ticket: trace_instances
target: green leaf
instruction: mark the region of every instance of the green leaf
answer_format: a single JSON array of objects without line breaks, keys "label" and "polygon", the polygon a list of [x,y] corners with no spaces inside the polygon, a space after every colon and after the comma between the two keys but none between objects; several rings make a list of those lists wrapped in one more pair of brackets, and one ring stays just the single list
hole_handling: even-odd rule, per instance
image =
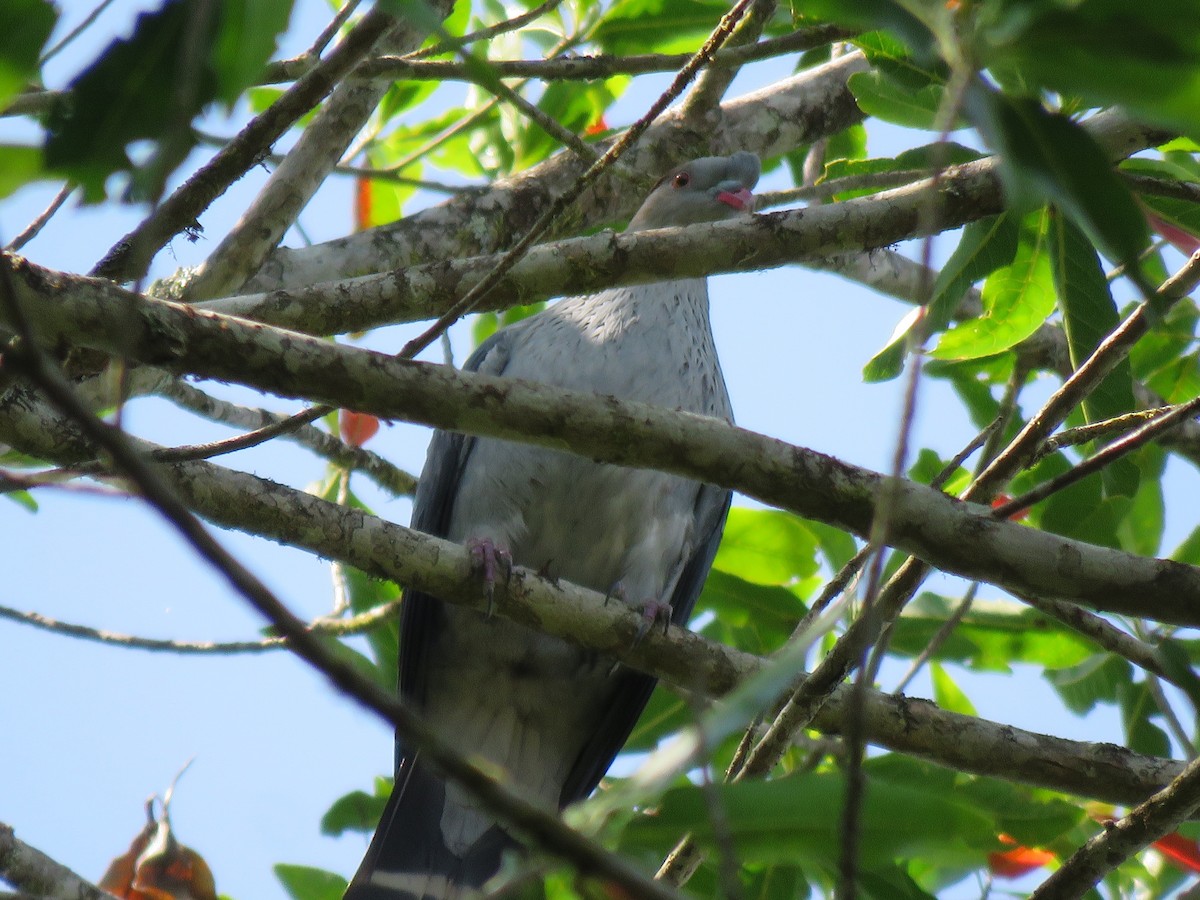
[{"label": "green leaf", "polygon": [[703,629],[706,636],[760,655],[774,652],[786,641],[806,611],[805,605],[792,591],[777,585],[754,583],[715,567],[709,574],[697,603],[697,611],[706,610],[716,613],[716,619]]},{"label": "green leaf", "polygon": [[1170,559],[1194,565],[1200,565],[1200,526],[1197,526],[1176,548],[1171,554]]},{"label": "green leaf", "polygon": [[714,0],[617,0],[592,32],[591,38],[603,52],[620,55],[642,53],[666,53],[694,51],[699,41],[708,35],[728,10],[728,4]]},{"label": "green leaf", "polygon": [[33,147],[14,145],[0,145],[0,199],[10,195],[23,186],[43,177],[43,161],[41,149]]},{"label": "green leaf", "polygon": [[938,706],[948,711],[970,716],[977,716],[977,711],[967,696],[956,684],[942,665],[936,662],[930,662],[930,668],[934,693],[934,699]]},{"label": "green leaf", "polygon": [[1053,311],[1055,300],[1048,249],[1048,214],[1044,211],[1034,215],[1022,235],[1012,263],[991,273],[982,290],[983,316],[960,324],[945,333],[931,354],[936,359],[968,359],[994,355],[1016,345],[1037,330]]},{"label": "green leaf", "polygon": [[0,108],[4,107],[9,99],[27,86],[38,81],[40,54],[53,29],[58,16],[56,8],[46,0],[5,0],[0,5]]},{"label": "green leaf", "polygon": [[[942,459],[935,451],[928,448],[922,448],[918,453],[917,459],[909,468],[908,477],[912,480],[922,484],[931,484],[946,468],[950,461]],[[953,496],[957,496],[970,480],[970,473],[960,465],[941,487],[942,491]]]},{"label": "green leaf", "polygon": [[1123,659],[1107,654],[1097,654],[1076,665],[1046,672],[1046,678],[1056,689],[1069,709],[1080,715],[1088,713],[1099,703],[1116,703],[1122,690],[1131,683],[1132,666]]},{"label": "green leaf", "polygon": [[[71,82],[69,100],[60,104],[49,117],[45,154],[46,165],[83,185],[86,202],[97,202],[105,196],[105,181],[110,174],[120,171],[131,172],[130,198],[153,199],[160,195],[167,176],[183,161],[195,142],[189,126],[194,115],[215,96],[217,80],[203,53],[198,60],[192,48],[209,48],[217,28],[216,16],[202,17],[195,13],[201,9],[183,0],[168,0],[159,10],[138,16],[131,38],[112,42],[98,60]],[[139,140],[152,141],[155,151],[136,169],[126,153],[127,145]]]},{"label": "green leaf", "polygon": [[840,158],[829,153],[831,161],[826,165],[822,180],[828,180],[849,176],[912,171],[928,171],[938,166],[957,165],[981,158],[979,151],[951,141],[925,145],[907,150],[892,158]]},{"label": "green leaf", "polygon": [[[1181,303],[1173,306],[1166,316],[1160,319],[1152,330],[1138,341],[1131,350],[1129,358],[1135,377],[1150,382],[1157,380],[1161,375],[1169,379],[1167,385],[1175,383],[1176,376],[1174,372],[1183,357],[1188,356],[1196,336],[1197,325],[1200,321],[1200,312],[1191,304]],[[1191,399],[1182,396],[1180,400]],[[1159,387],[1153,388],[1160,393]]]},{"label": "green leaf", "polygon": [[858,551],[858,544],[852,536],[844,531],[829,525],[811,520],[806,520],[806,526],[816,536],[822,553],[831,571],[837,571],[849,562]]},{"label": "green leaf", "polygon": [[262,73],[265,65],[275,51],[279,34],[287,28],[293,4],[292,0],[221,0],[220,26],[209,58],[217,81],[216,96],[231,108],[244,89],[254,83]]},{"label": "green leaf", "polygon": [[[959,624],[934,652],[933,660],[962,664],[974,670],[1008,672],[1014,664],[1022,663],[1060,670],[1078,664],[1095,653],[1096,647],[1077,633],[1046,615],[1014,601],[977,599]],[[929,646],[934,636],[959,606],[961,600],[923,591],[905,610],[894,626],[890,646],[893,652],[902,656],[915,657]]]},{"label": "green leaf", "polygon": [[731,510],[714,563],[715,568],[751,582],[767,585],[785,585],[814,574],[820,566],[816,557],[817,539],[804,521],[795,515],[777,510],[735,508]]},{"label": "green leaf", "polygon": [[656,747],[663,738],[685,726],[695,722],[695,709],[682,699],[677,693],[661,688],[656,689],[625,744],[622,751],[632,753],[650,750]]},{"label": "green leaf", "polygon": [[279,863],[272,868],[285,889],[294,900],[340,900],[348,885],[346,879],[335,873],[307,866]]},{"label": "green leaf", "polygon": [[1195,16],[1180,15],[1181,7],[1173,0],[1146,0],[1134,4],[1123,0],[1086,0],[1082,2],[998,3],[988,5],[990,11],[1002,10],[987,35],[990,46],[980,48],[985,66],[1004,66],[1020,71],[1024,77],[1060,93],[1081,95],[1095,105],[1119,105],[1129,108],[1139,120],[1149,120],[1193,134],[1200,117],[1200,27]]},{"label": "green leaf", "polygon": [[321,819],[320,828],[323,835],[336,837],[348,832],[372,834],[381,818],[392,789],[392,779],[379,777],[375,779],[373,794],[355,790],[337,799]]},{"label": "green leaf", "polygon": [[1147,386],[1171,403],[1178,403],[1190,400],[1200,394],[1200,355],[1193,352],[1172,361],[1155,372],[1147,381]]},{"label": "green leaf", "polygon": [[36,513],[39,508],[37,501],[29,491],[23,490],[17,490],[15,491],[7,491],[2,495],[7,499],[15,503],[32,513]]},{"label": "green leaf", "polygon": [[1048,112],[1037,101],[1008,97],[977,83],[967,93],[967,110],[972,120],[989,145],[1001,155],[1001,176],[1011,203],[1019,207],[1040,204],[1047,201],[1055,203],[1082,228],[1110,259],[1137,269],[1139,255],[1149,241],[1149,229],[1127,186],[1116,174],[1102,150],[1085,130],[1063,115]]},{"label": "green leaf", "polygon": [[847,84],[862,112],[878,119],[905,127],[929,130],[939,129],[938,112],[943,100],[945,90],[943,85],[931,83],[913,89],[878,69],[866,72],[858,72],[851,75]]},{"label": "green leaf", "polygon": [[1162,480],[1167,455],[1159,445],[1150,444],[1124,457],[1133,470],[1138,482],[1128,512],[1117,528],[1121,549],[1144,556],[1155,556],[1159,554],[1165,523],[1165,509]]},{"label": "green leaf", "polygon": [[860,36],[856,43],[866,51],[869,41],[881,41],[881,33],[890,44],[901,47],[900,41],[915,52],[924,55],[928,53],[933,43],[933,36],[921,20],[902,4],[891,0],[805,0],[802,8],[807,15],[856,29],[878,29],[868,35]]},{"label": "green leaf", "polygon": [[1150,721],[1151,717],[1162,715],[1146,682],[1138,683],[1126,682],[1119,685],[1118,700],[1129,748],[1135,752],[1169,759],[1171,755],[1170,740],[1162,729]]},{"label": "green leaf", "polygon": [[920,319],[921,309],[917,308],[906,313],[896,326],[886,345],[873,356],[863,367],[862,376],[865,383],[877,383],[894,379],[902,373],[912,333]]},{"label": "green leaf", "polygon": [[[582,86],[563,82],[552,82],[546,88],[536,105],[571,133],[583,134],[589,125],[599,121],[615,97],[604,81]],[[520,169],[528,168],[542,161],[561,146],[557,138],[551,136],[535,123],[530,121],[521,130],[518,141],[516,165]]]},{"label": "green leaf", "polygon": [[[958,245],[938,274],[934,282],[926,322],[923,326],[927,335],[935,334],[946,327],[969,287],[981,278],[1012,261],[1016,252],[1019,235],[1019,222],[1015,216],[1006,213],[971,223],[964,227]],[[871,382],[889,380],[899,375],[910,334],[917,321],[915,312],[909,312],[900,322],[886,346],[864,367],[864,380]]]},{"label": "green leaf", "polygon": [[[767,782],[753,781],[715,785],[707,789],[692,785],[670,789],[656,806],[655,815],[638,817],[630,823],[622,840],[643,845],[661,845],[689,831],[702,847],[713,848],[715,840],[706,790],[715,791],[739,859],[763,862],[790,862],[817,866],[836,858],[840,839],[839,822],[845,787],[842,775],[823,773],[782,778]],[[936,792],[923,785],[912,785],[870,778],[860,822],[861,860],[868,866],[887,863],[898,856],[936,855],[940,860],[953,857],[978,864],[982,859],[981,849],[993,840],[994,824],[963,800],[956,800],[952,792]]]},{"label": "green leaf", "polygon": [[1182,642],[1168,638],[1158,644],[1156,651],[1163,664],[1167,674],[1175,685],[1181,688],[1187,695],[1194,708],[1200,709],[1200,678],[1193,667],[1190,655]]},{"label": "green leaf", "polygon": [[[1051,222],[1050,248],[1053,273],[1073,366],[1078,367],[1119,323],[1119,315],[1110,291],[1099,256],[1078,227],[1063,216],[1054,216]],[[1088,422],[1095,422],[1118,416],[1136,409],[1130,363],[1125,359],[1083,400],[1083,411]],[[1111,496],[1133,496],[1139,485],[1139,473],[1131,461],[1122,459],[1104,469],[1103,486]]]}]

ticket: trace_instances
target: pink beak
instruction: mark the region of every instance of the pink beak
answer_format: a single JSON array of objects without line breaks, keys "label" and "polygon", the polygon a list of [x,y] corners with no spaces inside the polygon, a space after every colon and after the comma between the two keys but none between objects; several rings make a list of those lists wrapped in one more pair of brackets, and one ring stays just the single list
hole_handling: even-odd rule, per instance
[{"label": "pink beak", "polygon": [[735,192],[723,191],[717,194],[716,199],[720,202],[724,203],[737,210],[742,211],[751,208],[753,203],[753,196],[750,190],[742,188]]}]

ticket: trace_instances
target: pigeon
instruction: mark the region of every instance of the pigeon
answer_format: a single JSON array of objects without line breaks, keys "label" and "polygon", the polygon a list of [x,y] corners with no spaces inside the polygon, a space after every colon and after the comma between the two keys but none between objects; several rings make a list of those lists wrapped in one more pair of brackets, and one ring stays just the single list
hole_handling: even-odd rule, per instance
[{"label": "pigeon", "polygon": [[[686,624],[713,561],[729,508],[729,491],[660,472],[612,465],[557,450],[439,431],[433,437],[414,500],[413,528],[467,545],[489,591],[506,567],[516,564],[619,598],[657,620]],[[402,604],[399,667],[399,692],[463,751],[487,759],[524,797],[549,809],[560,809],[591,794],[628,738],[656,682],[597,654],[501,618],[448,604],[411,589]],[[732,420],[730,404],[711,332],[706,278],[686,278],[567,298],[490,336],[467,360],[465,370],[538,382]],[[345,900],[440,900],[472,896],[500,868],[502,853],[520,846],[462,787],[444,778],[398,738],[394,792]],[[627,227],[633,231],[722,220],[750,213],[761,165],[757,155],[742,151],[727,157],[704,157],[677,167],[659,180]]]}]

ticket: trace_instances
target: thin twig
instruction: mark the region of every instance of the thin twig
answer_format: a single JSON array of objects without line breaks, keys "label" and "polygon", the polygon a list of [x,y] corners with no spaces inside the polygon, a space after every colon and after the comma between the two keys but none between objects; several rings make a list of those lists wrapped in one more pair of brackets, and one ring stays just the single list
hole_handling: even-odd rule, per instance
[{"label": "thin twig", "polygon": [[39,68],[48,61],[71,43],[96,21],[113,2],[113,0],[103,0],[73,29],[56,44],[42,53],[38,61]]},{"label": "thin twig", "polygon": [[[44,630],[55,634],[124,648],[189,655],[226,655],[256,653],[289,648],[290,642],[284,637],[269,637],[256,640],[221,642],[148,638],[64,621],[32,611],[23,611],[0,605],[0,617]],[[349,618],[319,618],[306,625],[307,630],[314,634],[342,637],[360,634],[393,622],[400,606],[399,600],[385,603]]]},{"label": "thin twig", "polygon": [[[307,447],[322,457],[349,471],[361,471],[382,487],[398,496],[409,496],[415,491],[416,478],[377,454],[364,448],[350,446],[335,436],[313,426],[304,426],[281,435]],[[256,428],[289,420],[287,415],[260,408],[245,407],[212,396],[177,379],[171,379],[157,388],[156,393],[210,420],[237,427]],[[227,451],[225,440],[202,445],[170,448],[155,457],[160,461],[179,461],[210,458]]]},{"label": "thin twig", "polygon": [[1031,607],[1059,621],[1105,650],[1129,661],[1143,670],[1179,687],[1184,687],[1179,678],[1169,672],[1155,647],[1119,628],[1103,618],[1072,604],[1027,593],[1013,593]]},{"label": "thin twig", "polygon": [[4,249],[9,252],[17,252],[41,232],[44,227],[62,206],[74,190],[75,185],[68,182],[59,191],[48,206],[17,235]]},{"label": "thin twig", "polygon": [[953,612],[939,628],[929,642],[912,662],[893,690],[894,695],[899,696],[903,694],[904,690],[921,669],[943,645],[957,627],[963,620],[971,608],[979,587],[979,582],[971,582],[965,594]]},{"label": "thin twig", "polygon": [[1200,184],[1193,182],[1132,173],[1118,170],[1121,176],[1132,189],[1140,193],[1183,200],[1193,203],[1200,203]]},{"label": "thin twig", "polygon": [[319,59],[321,55],[359,5],[362,0],[346,0],[330,22],[325,27],[302,57],[308,59]]},{"label": "thin twig", "polygon": [[1109,444],[1092,456],[1058,476],[1052,478],[1021,495],[994,508],[994,514],[998,517],[1009,517],[1064,489],[1110,464],[1117,459],[1145,445],[1165,431],[1178,425],[1200,412],[1200,396],[1191,401],[1174,407],[1119,439]]},{"label": "thin twig", "polygon": [[[878,548],[869,566],[860,620],[872,623],[869,630],[876,632],[890,621],[878,622],[875,607],[883,572],[883,547],[887,543],[895,495],[907,465],[908,449],[916,414],[922,368],[920,361],[928,329],[927,306],[923,305],[914,328],[913,349],[901,412],[901,420],[891,467],[892,476],[876,508],[869,545]],[[857,895],[858,862],[862,805],[866,787],[862,767],[865,751],[863,711],[870,672],[865,644],[860,651],[859,667],[843,734],[846,746],[845,797],[840,828],[839,879],[836,895],[840,900],[853,900]],[[958,118],[973,73],[955,69],[938,110],[935,125],[940,135],[934,157],[943,156],[954,123]],[[935,158],[930,192],[919,210],[919,232],[928,235],[922,243],[923,271],[932,272],[932,249],[935,230],[930,226],[937,213],[937,196],[946,169],[942,159]],[[921,286],[920,298],[932,297],[933,285],[929,281]],[[899,614],[898,605],[892,613]]]},{"label": "thin twig", "polygon": [[863,190],[882,190],[898,187],[931,177],[932,173],[930,169],[915,169],[904,171],[860,174],[825,180],[789,189],[766,192],[756,195],[756,211],[803,201],[825,201],[840,193]]},{"label": "thin twig", "polygon": [[1146,685],[1156,705],[1166,721],[1168,728],[1189,760],[1197,758],[1196,746],[1186,731],[1164,692],[1159,678],[1152,674],[1146,674]]},{"label": "thin twig", "polygon": [[46,470],[33,474],[24,474],[0,469],[0,495],[20,491],[29,491],[49,488],[72,493],[107,498],[124,499],[129,496],[128,492],[117,489],[88,484],[79,484],[67,483],[72,479],[92,474],[84,468],[59,468]]},{"label": "thin twig", "polygon": [[829,581],[792,632],[789,641],[794,641],[807,634],[813,624],[835,598],[845,591],[850,582],[857,576],[874,550],[865,544]]},{"label": "thin twig", "polygon": [[1158,416],[1178,407],[1173,405],[1137,411],[1062,431],[1043,440],[1034,453],[1031,463],[1036,463],[1045,457],[1066,447],[1079,445],[1098,439],[1126,433],[1155,420]]},{"label": "thin twig", "polygon": [[1073,900],[1084,897],[1112,870],[1152,843],[1175,830],[1200,807],[1200,758],[1188,764],[1184,771],[1165,788],[1118,820],[1105,823],[1103,830],[1080,848],[1043,882],[1030,896],[1029,900]]},{"label": "thin twig", "polygon": [[405,61],[415,61],[442,54],[453,52],[478,41],[488,40],[496,36],[516,30],[550,12],[562,3],[562,0],[544,0],[544,2],[521,14],[459,37],[448,37],[437,44],[408,54],[401,58]]},{"label": "thin twig", "polygon": [[585,163],[594,163],[600,156],[596,149],[586,143],[576,134],[566,128],[550,115],[522,96],[517,91],[503,83],[498,77],[494,79],[480,79],[479,84],[494,95],[498,99],[509,103],[539,127],[550,137],[571,150]]},{"label": "thin twig", "polygon": [[[691,53],[617,56],[587,55],[539,60],[491,60],[488,65],[501,77],[535,78],[543,81],[596,80],[618,75],[637,75],[677,71],[693,57]],[[722,49],[703,65],[707,68],[736,68],[752,62],[794,52],[803,52],[849,36],[853,33],[836,26],[821,25],[799,30],[787,35],[739,47]],[[472,71],[462,63],[446,61],[416,62],[416,53],[403,57],[381,56],[365,63],[355,77],[398,79],[459,80],[475,80]]]},{"label": "thin twig", "polygon": [[[682,104],[681,113],[684,120],[699,125],[717,110],[725,93],[740,70],[741,66],[714,67],[710,65],[700,72],[693,88]],[[776,0],[755,0],[726,42],[724,48],[729,49],[739,46],[752,46],[758,41],[764,28],[773,15],[777,4]]]}]

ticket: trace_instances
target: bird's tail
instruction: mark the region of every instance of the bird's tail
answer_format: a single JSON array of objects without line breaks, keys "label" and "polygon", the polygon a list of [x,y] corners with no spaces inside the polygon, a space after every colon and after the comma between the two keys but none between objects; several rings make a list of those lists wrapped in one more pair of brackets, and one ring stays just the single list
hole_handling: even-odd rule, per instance
[{"label": "bird's tail", "polygon": [[468,900],[499,868],[503,851],[519,845],[495,824],[462,853],[455,853],[447,844],[443,834],[443,815],[447,800],[446,781],[413,758],[401,761],[394,788],[364,860],[344,896],[344,900]]}]

